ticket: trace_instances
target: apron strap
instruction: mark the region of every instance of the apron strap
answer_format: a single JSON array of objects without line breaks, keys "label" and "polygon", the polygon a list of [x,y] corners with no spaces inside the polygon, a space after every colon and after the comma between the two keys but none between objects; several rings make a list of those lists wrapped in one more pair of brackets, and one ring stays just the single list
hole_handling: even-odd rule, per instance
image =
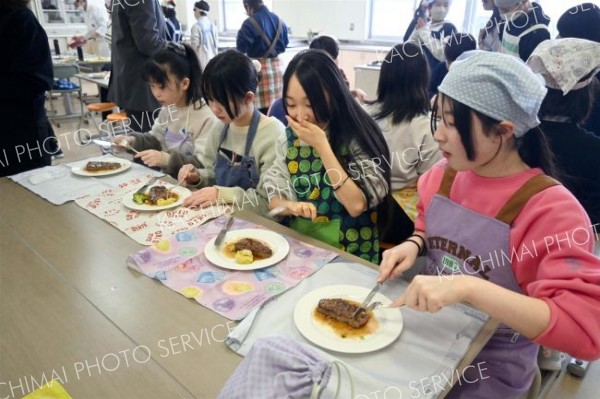
[{"label": "apron strap", "polygon": [[254,111],[251,122],[249,128],[246,142],[244,156],[248,156],[253,143],[254,139],[256,135],[257,129],[260,119],[261,114],[255,106]]},{"label": "apron strap", "polygon": [[[256,135],[257,129],[260,119],[260,113],[255,106],[252,118],[249,128],[246,142],[244,155],[248,155],[253,142]],[[223,128],[221,132],[218,144],[218,148],[222,145],[226,138],[228,133],[229,124],[226,124]]]},{"label": "apron strap", "polygon": [[218,148],[220,148],[227,136],[229,125],[230,124],[225,124],[220,134],[218,145],[217,149]]},{"label": "apron strap", "polygon": [[440,187],[438,191],[438,195],[449,198],[450,193],[457,171],[447,166],[444,173]]},{"label": "apron strap", "polygon": [[514,220],[531,197],[548,188],[553,186],[560,185],[561,183],[549,176],[543,174],[535,176],[530,179],[517,190],[498,213],[495,218],[509,225],[511,225]]},{"label": "apron strap", "polygon": [[264,43],[268,46],[268,50],[263,54],[262,58],[267,58],[271,55],[277,56],[277,54],[274,50],[277,42],[281,33],[281,28],[282,26],[280,17],[278,20],[278,24],[276,33],[274,39],[270,40],[256,19],[250,15],[249,20],[255,28],[261,37]]}]

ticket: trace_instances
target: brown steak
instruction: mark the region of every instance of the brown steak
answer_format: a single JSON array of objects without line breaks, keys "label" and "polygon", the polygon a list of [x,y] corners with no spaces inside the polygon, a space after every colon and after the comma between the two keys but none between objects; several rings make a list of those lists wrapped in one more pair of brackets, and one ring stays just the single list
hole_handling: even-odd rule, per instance
[{"label": "brown steak", "polygon": [[317,311],[329,317],[345,323],[354,328],[359,328],[365,325],[369,321],[370,317],[368,312],[361,308],[354,318],[353,316],[355,312],[360,307],[343,299],[335,298],[333,299],[321,299],[318,304]]},{"label": "brown steak", "polygon": [[111,170],[119,169],[122,166],[121,163],[115,162],[92,161],[91,161],[85,165],[84,169],[89,172],[95,172]]},{"label": "brown steak", "polygon": [[168,189],[164,186],[154,186],[150,188],[148,195],[149,202],[152,204],[156,204],[159,199],[167,199],[168,197]]},{"label": "brown steak", "polygon": [[262,259],[272,256],[272,251],[269,247],[258,241],[254,239],[248,238],[243,238],[235,243],[235,250],[238,251],[246,249],[251,251],[254,257]]}]

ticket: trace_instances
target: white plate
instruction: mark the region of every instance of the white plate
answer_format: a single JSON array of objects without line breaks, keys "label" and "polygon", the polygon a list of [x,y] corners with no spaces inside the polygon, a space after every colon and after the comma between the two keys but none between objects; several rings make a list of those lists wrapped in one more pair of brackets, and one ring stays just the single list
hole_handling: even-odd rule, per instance
[{"label": "white plate", "polygon": [[[90,177],[94,177],[111,175],[120,173],[130,168],[131,166],[131,161],[124,159],[104,159],[93,159],[85,161],[78,165],[71,168],[72,173],[81,176]],[[117,169],[95,172],[90,172],[84,169],[85,165],[90,161],[115,162],[121,163],[121,167]]]},{"label": "white plate", "polygon": [[[228,231],[219,249],[214,244],[216,237],[210,240],[205,246],[204,253],[208,260],[215,265],[228,269],[245,271],[258,269],[274,265],[286,257],[289,251],[289,242],[282,236],[272,231],[260,229],[241,229],[237,230],[232,230]],[[236,262],[234,258],[228,257],[223,251],[227,243],[234,242],[243,238],[252,238],[261,241],[269,246],[273,253],[271,257],[255,261],[250,264],[240,264]]]},{"label": "white plate", "polygon": [[[133,201],[133,195],[135,191],[125,194],[122,198],[122,204],[126,207],[133,210],[142,211],[160,211],[177,207],[181,205],[187,197],[191,195],[191,191],[185,187],[177,186],[172,189],[172,192],[179,196],[178,200],[171,204],[159,206],[158,205],[138,204]],[[146,189],[146,193],[153,186],[162,185],[168,188],[175,186],[172,184],[161,182],[157,184],[154,184],[150,187]]]},{"label": "white plate", "polygon": [[[400,310],[395,308],[379,308],[373,312],[380,327],[373,333],[364,337],[364,339],[356,338],[342,338],[334,332],[332,328],[315,319],[313,312],[317,306],[320,299],[331,298],[339,298],[352,300],[359,303],[363,301],[370,291],[368,288],[350,285],[336,285],[319,288],[304,295],[295,306],[294,315],[294,321],[298,330],[306,339],[323,348],[342,353],[363,353],[375,351],[390,345],[398,338],[403,328],[403,318]],[[390,299],[377,292],[372,301],[379,301],[386,305],[393,303]]]}]

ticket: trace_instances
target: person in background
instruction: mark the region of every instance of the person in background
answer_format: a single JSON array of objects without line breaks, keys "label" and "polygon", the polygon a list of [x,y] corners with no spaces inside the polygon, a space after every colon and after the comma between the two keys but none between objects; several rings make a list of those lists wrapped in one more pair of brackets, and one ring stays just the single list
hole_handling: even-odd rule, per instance
[{"label": "person in background", "polygon": [[[473,383],[455,384],[446,398],[520,398],[529,388],[536,373],[538,345],[543,345],[589,360],[600,358],[600,260],[593,255],[593,229],[584,209],[570,192],[551,176],[557,176],[550,150],[539,125],[538,111],[547,91],[542,81],[518,58],[504,54],[476,50],[464,54],[455,61],[439,89],[440,94],[432,115],[436,139],[445,158],[419,179],[419,215],[415,222],[415,236],[384,254],[378,282],[397,276],[412,266],[418,254],[427,253],[424,275],[416,276],[392,306],[406,305],[412,309],[424,312],[434,312],[456,303],[467,302],[501,323],[472,364],[486,364],[486,379],[476,378],[480,373],[466,369],[464,379]],[[571,238],[570,245],[562,241],[567,234]]]},{"label": "person in background", "polygon": [[[162,171],[176,178],[181,167],[185,164],[192,164],[197,167],[201,166],[195,156],[195,143],[204,143],[214,130],[221,131],[220,124],[202,98],[202,74],[195,51],[189,45],[170,42],[166,49],[155,52],[142,71],[142,76],[147,80],[156,99],[161,103],[162,107],[150,134],[133,133],[114,140],[117,143],[124,138],[138,152],[134,157],[140,159],[147,167],[160,167]],[[117,145],[118,150],[125,149]]]},{"label": "person in background", "polygon": [[208,14],[210,10],[209,4],[206,1],[202,0],[194,3],[194,16],[198,22],[191,27],[191,43],[196,52],[200,62],[201,68],[204,70],[209,60],[218,54],[218,30],[214,23],[209,19]]},{"label": "person in background", "polygon": [[243,23],[237,34],[236,45],[237,50],[260,62],[262,76],[256,94],[257,104],[260,112],[266,114],[270,106],[276,99],[281,98],[282,88],[282,65],[278,55],[284,52],[289,42],[287,27],[280,17],[267,9],[262,0],[243,0],[244,7],[249,17]]},{"label": "person in background", "polygon": [[445,38],[444,41],[444,52],[445,62],[439,64],[432,73],[431,82],[429,88],[429,97],[431,98],[437,95],[437,89],[448,72],[451,64],[462,54],[467,51],[474,50],[478,47],[477,46],[475,39],[472,35],[465,33],[457,33]]},{"label": "person in background", "polygon": [[265,116],[258,111],[254,99],[259,77],[260,64],[235,50],[229,50],[214,57],[208,64],[204,72],[202,89],[205,100],[216,117],[226,125],[221,129],[213,130],[202,145],[197,145],[197,156],[202,166],[198,169],[192,165],[184,165],[179,172],[178,180],[199,189],[184,201],[184,206],[193,206],[204,207],[221,204],[231,204],[235,209],[248,208],[267,217],[267,194],[264,181],[273,179],[282,185],[287,181],[273,174],[273,166],[279,154],[283,154],[286,147],[285,128],[277,119]]},{"label": "person in background", "polygon": [[[583,3],[579,5],[571,8],[561,15],[557,23],[557,29],[561,38],[577,38],[584,39],[600,43],[600,12],[600,7],[592,3]],[[592,105],[592,111],[586,121],[580,125],[600,138],[600,83],[595,83],[596,89],[594,96],[595,99]],[[596,80],[600,82],[600,71],[596,76]]]},{"label": "person in background", "polygon": [[109,44],[106,39],[109,22],[109,15],[103,0],[75,0],[74,7],[83,9],[85,13],[85,20],[87,27],[87,32],[82,36],[73,37],[71,47],[86,45],[86,52],[93,54],[103,58],[110,58],[110,51]]},{"label": "person in background", "polygon": [[46,148],[55,138],[50,138],[49,125],[45,109],[45,92],[51,88],[53,81],[53,67],[47,34],[33,13],[28,7],[29,0],[6,0],[0,3],[0,33],[11,39],[4,43],[3,60],[0,66],[0,118],[3,122],[2,135],[0,142],[0,178],[51,164],[51,153]]},{"label": "person in background", "polygon": [[[429,85],[429,72],[426,58],[415,43],[408,42],[394,46],[386,56],[381,67],[377,91],[377,100],[369,101],[364,107],[368,114],[373,117],[381,129],[391,153],[389,161],[391,165],[391,193],[394,200],[391,215],[390,229],[382,237],[382,242],[397,244],[410,236],[414,230],[413,222],[417,215],[416,205],[418,200],[416,188],[418,178],[441,159],[441,153],[431,133],[429,113],[430,103],[427,90]],[[401,57],[397,54],[414,54],[414,57]]]},{"label": "person in background", "polygon": [[[339,43],[337,39],[333,37],[326,35],[319,35],[312,40],[309,45],[309,49],[321,49],[327,52],[332,58],[339,67]],[[364,103],[367,95],[364,91],[359,88],[354,88],[356,89],[351,89],[351,93],[360,103]],[[350,83],[344,71],[340,67],[340,71],[346,84],[350,87]]]},{"label": "person in background", "polygon": [[548,27],[550,19],[543,11],[541,7],[538,3],[527,0],[494,0],[501,17],[505,21],[504,30],[502,37],[502,47],[504,53],[518,57],[526,61],[536,47],[545,40],[551,39]]},{"label": "person in background", "polygon": [[[330,56],[322,50],[307,50],[295,55],[284,73],[284,100],[289,126],[286,131],[287,139],[287,150],[276,164],[278,171],[274,176],[286,176],[286,185],[268,180],[265,184],[268,188],[270,209],[283,208],[281,216],[290,216],[288,223],[295,230],[377,264],[379,260],[379,226],[389,220],[379,214],[380,205],[389,206],[390,166],[381,158],[390,159],[388,146],[378,126],[353,98],[338,67]],[[382,161],[376,167],[377,160]]]},{"label": "person in background", "polygon": [[140,72],[153,53],[166,47],[166,28],[161,9],[157,1],[150,1],[133,3],[119,2],[114,1],[112,9],[112,64],[111,81],[109,89],[109,100],[113,102],[126,111],[130,121],[130,128],[137,132],[146,132],[150,130],[154,121],[154,112],[161,107],[152,94],[149,86],[144,80]]},{"label": "person in background", "polygon": [[444,38],[457,33],[457,29],[452,23],[445,21],[450,5],[451,7],[452,0],[433,0],[429,2],[427,9],[429,13],[430,22],[423,18],[418,19],[414,30],[411,34],[409,40],[416,42],[421,46],[427,57],[429,63],[430,71],[433,71],[439,64],[444,62],[444,54],[443,46]]},{"label": "person in background", "polygon": [[175,4],[173,0],[163,0],[161,3],[161,8],[163,12],[167,29],[167,40],[174,42],[181,42],[183,38],[183,34],[181,29],[181,25],[176,16]]},{"label": "person in background", "polygon": [[[309,49],[319,49],[324,51],[331,56],[331,58],[335,61],[336,65],[339,65],[338,59],[339,51],[339,45],[337,39],[327,35],[319,35],[310,42]],[[269,109],[267,115],[277,117],[283,124],[287,126],[286,113],[284,107],[284,102],[282,98],[280,98],[273,103]],[[363,90],[357,88],[350,91],[352,95],[360,103],[364,103],[367,95]],[[344,71],[340,67],[340,71],[347,86],[350,87],[350,83]]]},{"label": "person in background", "polygon": [[[534,72],[539,73],[544,77],[548,91],[539,111],[539,115],[542,122],[540,126],[548,140],[557,163],[564,175],[563,182],[583,206],[591,220],[592,225],[600,223],[600,164],[597,159],[600,152],[600,138],[580,127],[581,123],[590,115],[598,82],[594,75],[600,70],[600,43],[579,39],[570,38],[544,41],[536,48],[527,62]],[[544,370],[560,370],[562,366],[562,357],[560,353],[549,348],[541,348],[538,358],[539,367]],[[581,63],[581,59],[586,59],[587,63]]]},{"label": "person in background", "polygon": [[481,50],[498,52],[502,52],[502,39],[504,27],[504,21],[501,17],[497,6],[495,5],[494,0],[483,0],[483,8],[487,11],[493,11],[492,14],[485,27],[480,30],[478,40],[478,48]]}]

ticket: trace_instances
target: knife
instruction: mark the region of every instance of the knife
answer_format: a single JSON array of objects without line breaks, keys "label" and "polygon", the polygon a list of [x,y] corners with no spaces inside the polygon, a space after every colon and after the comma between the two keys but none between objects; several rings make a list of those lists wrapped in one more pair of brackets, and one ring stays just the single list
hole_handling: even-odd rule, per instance
[{"label": "knife", "polygon": [[381,288],[383,284],[382,282],[376,284],[374,288],[372,289],[364,300],[356,310],[353,315],[352,317],[355,317],[358,312],[362,309],[366,309],[367,305],[368,305],[375,295]]},{"label": "knife", "polygon": [[110,147],[114,145],[114,144],[108,141],[101,140],[97,139],[93,139],[92,141],[93,143],[103,147]]},{"label": "knife", "polygon": [[144,193],[147,188],[155,182],[158,178],[158,176],[154,176],[156,177],[153,177],[145,184],[139,189],[134,193],[136,194],[140,194]]},{"label": "knife", "polygon": [[225,225],[219,233],[214,243],[215,246],[218,247],[220,246],[227,232],[231,226],[233,222],[233,216],[230,215]]}]

